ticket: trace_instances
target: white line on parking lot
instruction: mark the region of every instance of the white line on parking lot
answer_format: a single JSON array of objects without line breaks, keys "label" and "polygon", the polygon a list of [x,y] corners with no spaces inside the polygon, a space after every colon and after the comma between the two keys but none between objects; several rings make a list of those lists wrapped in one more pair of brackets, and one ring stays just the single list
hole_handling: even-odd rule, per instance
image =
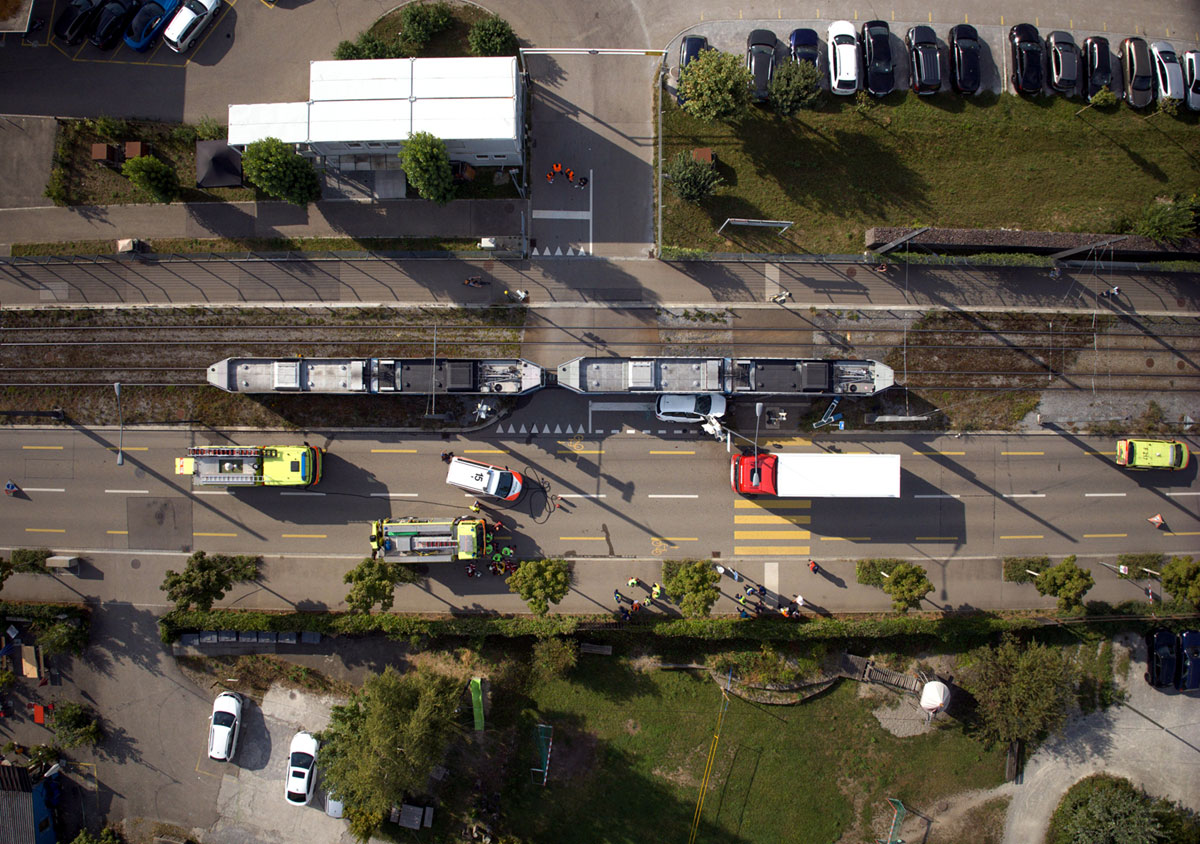
[{"label": "white line on parking lot", "polygon": [[394,498],[417,497],[418,493],[370,493],[371,497]]},{"label": "white line on parking lot", "polygon": [[914,496],[914,498],[921,499],[957,499],[962,496],[955,494],[919,494]]},{"label": "white line on parking lot", "polygon": [[1084,496],[1087,497],[1125,497],[1127,493],[1085,493]]},{"label": "white line on parking lot", "polygon": [[22,487],[21,489],[26,492],[65,492],[65,489],[61,488],[38,488]]},{"label": "white line on parking lot", "polygon": [[1026,493],[1022,494],[1004,494],[1003,498],[1043,498],[1047,496],[1045,494]]},{"label": "white line on parking lot", "polygon": [[148,494],[149,490],[116,489],[115,489],[106,489],[105,494]]},{"label": "white line on parking lot", "polygon": [[1167,492],[1166,495],[1175,497],[1184,496],[1200,496],[1200,492]]}]

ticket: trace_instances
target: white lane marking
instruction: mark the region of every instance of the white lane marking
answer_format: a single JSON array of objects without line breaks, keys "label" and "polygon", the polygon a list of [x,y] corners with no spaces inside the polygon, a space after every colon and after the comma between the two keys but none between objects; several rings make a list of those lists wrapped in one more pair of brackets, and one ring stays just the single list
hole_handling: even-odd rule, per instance
[{"label": "white lane marking", "polygon": [[589,245],[588,252],[589,256],[594,254],[594,242],[593,231],[594,219],[593,215],[594,203],[594,184],[593,171],[589,167],[589,184],[587,189],[589,205],[588,211]]},{"label": "white lane marking", "polygon": [[1175,497],[1184,496],[1200,496],[1200,492],[1166,492],[1166,495]]},{"label": "white lane marking", "polygon": [[1045,494],[1025,493],[1023,494],[1006,494],[1002,496],[1005,498],[1043,498],[1047,496]]},{"label": "white lane marking", "polygon": [[282,491],[281,496],[314,496],[318,497],[325,496],[327,493],[321,492]]},{"label": "white lane marking", "polygon": [[613,434],[617,434],[621,433],[621,429],[612,429],[611,432]]},{"label": "white lane marking", "polygon": [[1127,493],[1085,493],[1083,497],[1125,497]]},{"label": "white lane marking", "polygon": [[537,219],[580,220],[590,219],[591,215],[591,211],[576,211],[544,209],[535,209],[532,213],[532,218]]},{"label": "white lane marking", "polygon": [[560,498],[606,498],[606,494],[593,494],[571,493],[564,493],[557,496]]},{"label": "white lane marking", "polygon": [[417,497],[418,493],[370,493],[371,497],[392,498]]},{"label": "white lane marking", "polygon": [[649,494],[647,498],[674,499],[695,499],[699,497],[698,494]]},{"label": "white lane marking", "polygon": [[919,499],[959,499],[961,496],[957,494],[919,494],[914,496],[914,498]]},{"label": "white lane marking", "polygon": [[149,490],[119,489],[106,489],[105,494],[149,494]]},{"label": "white lane marking", "polygon": [[660,429],[656,432],[660,435],[666,434],[668,430],[664,429]]},{"label": "white lane marking", "polygon": [[218,491],[194,491],[193,494],[198,495],[230,495],[231,493],[227,490],[220,490]]},{"label": "white lane marking", "polygon": [[20,489],[26,492],[65,492],[65,489],[61,488],[39,488],[21,487]]},{"label": "white lane marking", "polygon": [[778,593],[779,566],[779,562],[768,562],[764,564],[764,571],[762,584],[767,591],[773,593]]}]

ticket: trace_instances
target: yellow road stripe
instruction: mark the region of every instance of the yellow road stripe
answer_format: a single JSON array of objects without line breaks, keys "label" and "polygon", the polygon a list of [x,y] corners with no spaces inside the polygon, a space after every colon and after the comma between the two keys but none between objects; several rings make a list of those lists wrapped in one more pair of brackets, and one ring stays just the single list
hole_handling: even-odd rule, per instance
[{"label": "yellow road stripe", "polygon": [[127,535],[129,531],[110,530],[105,532],[110,535]]},{"label": "yellow road stripe", "polygon": [[785,509],[811,509],[811,500],[774,500],[760,501],[744,499],[736,499],[734,503],[734,509],[780,510]]},{"label": "yellow road stripe", "polygon": [[958,536],[915,536],[915,541],[958,541]]},{"label": "yellow road stripe", "polygon": [[698,541],[698,537],[652,537],[652,539],[656,539],[661,541],[672,542],[694,541]]},{"label": "yellow road stripe", "polygon": [[1003,535],[998,538],[1003,539],[1044,539],[1044,535]]},{"label": "yellow road stripe", "polygon": [[953,456],[964,456],[966,452],[960,451],[915,451],[911,454],[915,456],[928,455]]},{"label": "yellow road stripe", "polygon": [[284,538],[327,538],[327,534],[288,534],[286,533],[281,535]]},{"label": "yellow road stripe", "polygon": [[234,537],[238,534],[234,533],[204,532],[193,532],[193,536],[208,537]]},{"label": "yellow road stripe", "polygon": [[108,446],[107,450],[114,452],[119,450],[128,451],[147,451],[150,449],[147,447],[134,447],[132,446],[119,448]]},{"label": "yellow road stripe", "polygon": [[870,541],[870,537],[820,537],[821,541]]},{"label": "yellow road stripe", "polygon": [[1107,450],[1103,451],[1085,451],[1084,454],[1092,455],[1096,455],[1115,456],[1115,451],[1111,450]]},{"label": "yellow road stripe", "polygon": [[370,450],[371,453],[417,453],[417,449],[406,449],[380,448]]},{"label": "yellow road stripe", "polygon": [[42,533],[64,533],[67,531],[64,529],[46,529],[24,528],[25,532]]},{"label": "yellow road stripe", "polygon": [[685,451],[663,450],[651,450],[648,454],[655,455],[694,455],[696,451]]},{"label": "yellow road stripe", "polygon": [[63,450],[64,446],[59,445],[51,446],[25,445],[21,449],[28,450]]},{"label": "yellow road stripe", "polygon": [[735,515],[734,520],[735,524],[811,524],[811,516],[790,514],[786,515]]},{"label": "yellow road stripe", "polygon": [[509,452],[505,449],[466,449],[463,453],[470,454],[506,454]]},{"label": "yellow road stripe", "polygon": [[750,546],[742,547],[734,546],[734,556],[755,556],[759,555],[778,556],[807,556],[810,552],[809,546]]},{"label": "yellow road stripe", "polygon": [[1084,534],[1082,538],[1123,538],[1127,537],[1127,533],[1103,533],[1099,534]]},{"label": "yellow road stripe", "polygon": [[777,531],[765,530],[741,530],[735,532],[735,539],[775,539],[808,540],[811,536],[810,531],[806,530]]},{"label": "yellow road stripe", "polygon": [[561,449],[556,452],[559,454],[603,454],[605,450],[583,450]]},{"label": "yellow road stripe", "polygon": [[1193,536],[1200,535],[1200,531],[1184,532],[1166,531],[1165,534],[1175,536]]},{"label": "yellow road stripe", "polygon": [[607,537],[563,537],[559,536],[559,541],[604,541]]},{"label": "yellow road stripe", "polygon": [[1003,456],[1044,456],[1044,451],[1004,451],[1000,453]]}]

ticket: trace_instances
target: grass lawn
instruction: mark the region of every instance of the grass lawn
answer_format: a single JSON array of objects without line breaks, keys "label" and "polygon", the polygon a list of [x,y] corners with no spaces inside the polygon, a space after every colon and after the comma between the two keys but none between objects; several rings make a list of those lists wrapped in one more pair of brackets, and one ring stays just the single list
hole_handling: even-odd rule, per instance
[{"label": "grass lawn", "polygon": [[[1104,232],[1119,231],[1158,195],[1190,194],[1200,189],[1200,141],[1196,115],[1182,110],[1178,117],[1159,114],[1147,119],[1124,106],[1107,113],[1091,109],[1074,118],[1082,103],[1057,97],[1030,101],[1009,95],[962,98],[947,93],[928,98],[897,92],[861,116],[849,102],[828,102],[820,109],[783,120],[768,110],[753,108],[737,123],[702,123],[668,100],[664,122],[664,154],[668,160],[681,150],[712,147],[725,183],[699,207],[681,202],[667,186],[664,191],[664,245],[713,251],[859,253],[866,228],[878,225],[920,225]],[[766,229],[727,228],[720,238],[714,233],[727,217],[793,220],[796,225],[781,237]]]},{"label": "grass lawn", "polygon": [[[721,691],[709,678],[688,672],[636,671],[627,661],[584,657],[571,679],[533,683],[506,804],[507,828],[528,841],[627,842],[687,840],[721,701]],[[856,684],[843,681],[822,696],[793,707],[765,707],[730,698],[701,819],[699,841],[806,841],[865,840],[891,816],[884,798],[896,797],[925,812],[937,798],[964,790],[994,786],[1003,780],[1004,755],[1000,749],[986,750],[951,721],[929,735],[900,739],[883,730],[870,712],[873,705],[856,697]],[[555,727],[548,787],[532,786],[528,770],[534,759],[532,728],[538,721]]]}]

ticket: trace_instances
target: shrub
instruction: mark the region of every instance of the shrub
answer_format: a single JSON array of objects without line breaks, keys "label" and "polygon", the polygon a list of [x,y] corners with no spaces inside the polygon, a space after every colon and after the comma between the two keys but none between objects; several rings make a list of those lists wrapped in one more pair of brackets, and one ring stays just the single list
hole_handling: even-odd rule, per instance
[{"label": "shrub", "polygon": [[16,681],[16,676],[10,669],[0,669],[0,692],[6,692],[14,686]]},{"label": "shrub", "polygon": [[336,60],[375,59],[401,58],[409,55],[399,41],[388,42],[367,31],[360,34],[356,41],[342,41],[336,47],[333,55]]},{"label": "shrub", "polygon": [[1162,574],[1162,586],[1163,590],[1171,593],[1175,600],[1200,609],[1200,561],[1195,561],[1191,556],[1174,556],[1172,560],[1159,570]]},{"label": "shrub", "polygon": [[172,128],[170,132],[170,137],[172,142],[184,146],[194,145],[199,137],[197,129],[193,126],[186,124],[181,124]]},{"label": "shrub", "polygon": [[866,116],[875,105],[875,102],[868,92],[864,90],[859,90],[855,96],[854,109],[860,116]]},{"label": "shrub", "polygon": [[922,567],[908,563],[901,563],[892,569],[889,577],[884,579],[882,590],[893,598],[893,608],[896,612],[905,613],[910,609],[917,607],[929,592],[934,588],[925,571]]},{"label": "shrub", "polygon": [[242,157],[243,171],[248,181],[268,194],[294,204],[303,205],[321,198],[321,184],[312,162],[296,153],[292,147],[275,138],[267,138],[248,145]]},{"label": "shrub", "polygon": [[69,187],[70,181],[67,169],[61,166],[54,166],[52,170],[43,195],[49,199],[57,206],[65,206],[69,204],[70,196]]},{"label": "shrub", "polygon": [[49,573],[45,564],[47,559],[52,555],[52,551],[46,548],[34,549],[17,548],[12,551],[10,562],[14,571],[25,573]]},{"label": "shrub", "polygon": [[1137,579],[1147,575],[1141,570],[1146,569],[1162,574],[1166,561],[1166,555],[1159,553],[1131,553],[1118,555],[1116,563],[1120,566],[1126,566],[1129,570],[1129,575],[1121,575],[1129,579]]},{"label": "shrub", "polygon": [[821,97],[820,73],[816,66],[806,61],[796,62],[787,61],[778,66],[775,74],[769,85],[769,95],[772,106],[777,113],[786,117],[791,115],[802,109],[815,108]]},{"label": "shrub", "polygon": [[1108,86],[1104,86],[1092,97],[1091,104],[1094,108],[1105,109],[1115,107],[1119,102],[1117,96]]},{"label": "shrub", "polygon": [[147,155],[129,159],[123,165],[122,172],[135,186],[145,191],[158,202],[169,203],[179,197],[180,189],[177,173],[172,166],[152,156]]},{"label": "shrub", "polygon": [[1008,582],[1021,583],[1027,583],[1034,582],[1035,577],[1029,574],[1030,571],[1040,573],[1051,567],[1051,559],[1045,555],[1035,557],[1005,557],[1003,561],[1003,580]]},{"label": "shrub", "polygon": [[709,560],[664,561],[662,574],[664,591],[674,598],[683,614],[689,618],[701,618],[707,616],[720,594],[717,585],[721,577]]},{"label": "shrub", "polygon": [[680,198],[686,202],[697,204],[711,195],[723,180],[712,165],[696,160],[689,151],[681,151],[669,161],[665,173],[673,189]]},{"label": "shrub", "polygon": [[97,136],[108,141],[117,142],[124,140],[129,131],[129,126],[126,120],[107,116],[101,116],[85,121],[86,127]]},{"label": "shrub", "polygon": [[99,743],[104,737],[99,723],[90,707],[74,701],[56,701],[51,716],[50,728],[54,731],[59,744],[66,749],[86,745],[93,746]]},{"label": "shrub", "polygon": [[1058,600],[1058,608],[1060,612],[1067,612],[1082,607],[1082,597],[1094,584],[1094,579],[1090,572],[1082,569],[1076,564],[1076,555],[1070,555],[1058,564],[1044,571],[1033,583],[1039,594],[1055,596]]},{"label": "shrub", "polygon": [[414,54],[423,49],[434,36],[448,28],[452,21],[450,6],[440,0],[438,2],[430,3],[416,2],[403,7],[400,14],[401,32],[401,40],[404,46]]},{"label": "shrub", "polygon": [[473,25],[468,35],[469,51],[476,56],[515,56],[518,51],[517,38],[508,22],[496,14],[479,21]]},{"label": "shrub", "polygon": [[856,561],[856,581],[861,584],[883,588],[886,578],[882,576],[880,572],[890,575],[896,567],[905,563],[903,559],[891,558],[869,558]]},{"label": "shrub", "polygon": [[708,122],[731,119],[742,113],[750,102],[751,75],[741,57],[718,50],[704,50],[683,69],[679,82],[679,94],[684,100],[682,108],[695,118]]},{"label": "shrub", "polygon": [[578,643],[573,639],[554,637],[539,639],[533,646],[531,660],[532,672],[540,679],[547,680],[563,676],[576,666],[578,658]]},{"label": "shrub", "polygon": [[454,198],[453,176],[445,142],[428,132],[418,132],[410,135],[399,154],[408,182],[419,191],[422,197],[443,205]]},{"label": "shrub", "polygon": [[196,130],[199,140],[219,140],[226,138],[226,131],[224,126],[215,118],[205,115],[200,118],[196,125]]},{"label": "shrub", "polygon": [[[1100,773],[1084,778],[1073,785],[1062,798],[1052,816],[1045,838],[1046,844],[1073,844],[1086,841],[1090,844],[1151,844],[1168,841],[1172,842],[1195,841],[1200,831],[1200,823],[1164,800],[1154,800],[1126,779]],[[1176,823],[1171,823],[1164,815],[1179,813],[1184,821],[1184,828],[1191,826],[1191,835],[1168,835],[1165,827],[1169,824],[1177,832],[1183,831]]]},{"label": "shrub", "polygon": [[1150,238],[1161,243],[1170,243],[1189,236],[1194,232],[1195,226],[1193,206],[1190,202],[1159,199],[1148,205],[1143,211],[1141,217],[1133,223],[1133,232],[1138,235]]},{"label": "shrub", "polygon": [[50,623],[38,623],[35,630],[37,642],[45,656],[70,653],[80,656],[86,648],[89,640],[89,631],[87,626],[74,619],[66,619]]},{"label": "shrub", "polygon": [[566,595],[570,588],[571,573],[567,562],[558,558],[549,560],[527,560],[522,562],[515,573],[509,576],[508,583],[510,591],[519,594],[535,615],[541,616],[547,614],[550,604],[558,604]]}]

